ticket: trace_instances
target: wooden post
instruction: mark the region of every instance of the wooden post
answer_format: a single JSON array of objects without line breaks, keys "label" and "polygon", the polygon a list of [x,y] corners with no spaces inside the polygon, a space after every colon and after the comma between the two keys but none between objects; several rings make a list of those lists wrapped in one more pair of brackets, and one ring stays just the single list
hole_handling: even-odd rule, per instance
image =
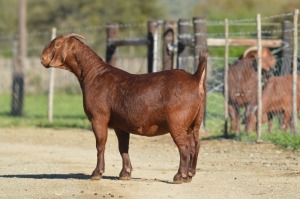
[{"label": "wooden post", "polygon": [[185,19],[179,19],[178,24],[178,41],[179,39],[178,46],[178,50],[177,55],[178,53],[177,60],[177,68],[179,69],[183,69],[187,66],[188,62],[189,51],[190,47],[188,45],[184,45],[180,40],[190,39],[190,33],[189,35],[191,25],[189,20]]},{"label": "wooden post", "polygon": [[160,41],[159,36],[161,32],[161,27],[160,25],[162,24],[161,21],[155,21],[154,24],[153,40],[153,61],[152,72],[157,72],[158,70],[158,64],[159,60],[161,60],[161,54],[159,53],[160,45]]},{"label": "wooden post", "polygon": [[106,57],[106,62],[112,65],[112,66],[116,66],[117,62],[117,46],[112,43],[111,41],[116,40],[119,38],[119,24],[109,24],[106,30],[107,34]]},{"label": "wooden post", "polygon": [[261,99],[262,97],[262,85],[261,81],[262,63],[262,52],[261,33],[261,18],[260,14],[257,14],[257,35],[258,53],[258,62],[257,71],[258,81],[257,88],[258,96],[258,100],[257,119],[257,133],[256,142],[261,142],[261,129],[262,103]]},{"label": "wooden post", "polygon": [[227,138],[228,136],[228,99],[228,77],[229,63],[228,58],[229,60],[229,31],[228,20],[226,17],[225,22],[225,62],[224,79],[224,116],[224,121],[225,119],[224,128],[224,137]]},{"label": "wooden post", "polygon": [[293,19],[294,24],[294,28],[293,36],[294,40],[293,57],[293,117],[292,121],[293,121],[292,131],[295,135],[297,132],[297,79],[298,81],[297,74],[297,65],[298,45],[298,19],[299,11],[297,8],[294,12],[294,21]]},{"label": "wooden post", "polygon": [[164,26],[163,40],[164,38],[163,47],[163,70],[169,70],[174,68],[174,49],[170,49],[170,48],[174,48],[175,40],[176,22],[174,21],[167,21],[165,22],[163,28]]},{"label": "wooden post", "polygon": [[[48,101],[48,120],[51,124],[53,121],[53,107],[54,91],[55,75],[55,70],[54,68],[50,68],[49,86]],[[56,28],[52,28],[52,33],[51,40],[55,39],[56,37]]]},{"label": "wooden post", "polygon": [[11,114],[15,116],[19,116],[23,115],[24,91],[24,71],[26,55],[26,0],[19,0],[19,14],[18,18],[19,22],[19,32],[17,58],[16,64],[14,67],[13,75],[12,94]]},{"label": "wooden post", "polygon": [[281,71],[281,75],[290,74],[291,74],[292,57],[293,51],[293,39],[292,41],[293,35],[292,31],[293,26],[291,22],[286,20],[283,23],[282,28],[283,28],[282,32],[283,32],[282,38],[283,42],[283,45],[288,44],[286,48],[283,48],[282,53],[282,58]]},{"label": "wooden post", "polygon": [[154,71],[153,69],[155,54],[155,40],[154,36],[156,31],[156,27],[157,25],[155,21],[149,21],[148,24],[148,33],[147,37],[148,41],[148,73],[150,73]]},{"label": "wooden post", "polygon": [[194,42],[195,47],[194,54],[194,71],[196,70],[198,65],[199,59],[199,54],[201,50],[206,50],[207,48],[207,30],[206,19],[203,17],[194,17],[193,20],[195,39],[195,44]]},{"label": "wooden post", "polygon": [[[195,48],[194,53],[194,65],[193,72],[195,72],[198,66],[199,60],[199,55],[200,51],[207,50],[207,28],[206,19],[203,17],[194,17],[193,20],[193,25],[195,38],[194,45]],[[203,131],[207,131],[205,130],[206,122],[206,106],[205,108],[204,115],[201,127]]]}]

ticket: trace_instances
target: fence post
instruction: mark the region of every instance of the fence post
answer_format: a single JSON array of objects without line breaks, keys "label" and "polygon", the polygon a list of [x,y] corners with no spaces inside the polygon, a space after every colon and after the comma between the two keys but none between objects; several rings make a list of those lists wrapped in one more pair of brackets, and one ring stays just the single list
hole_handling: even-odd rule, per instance
[{"label": "fence post", "polygon": [[179,39],[178,46],[178,50],[177,55],[178,53],[177,60],[177,67],[178,69],[182,69],[188,65],[188,59],[190,46],[186,45],[179,41],[181,40],[184,39],[190,39],[190,33],[189,35],[191,25],[189,20],[185,19],[179,19],[178,24],[178,41]]},{"label": "fence post", "polygon": [[161,61],[161,50],[160,52],[161,46],[160,47],[161,39],[160,37],[161,33],[161,25],[163,24],[162,21],[158,20],[155,22],[154,37],[154,47],[153,54],[154,52],[153,61],[153,72],[157,72],[158,70],[159,61]]},{"label": "fence post", "polygon": [[292,129],[292,133],[296,134],[297,130],[297,79],[298,81],[297,74],[297,64],[298,46],[298,19],[299,11],[297,8],[294,13],[294,18],[293,23],[294,21],[294,29],[293,27],[294,32],[293,36],[294,40],[293,57],[293,120],[292,118],[293,124]]},{"label": "fence post", "polygon": [[[48,101],[48,120],[51,124],[53,121],[53,108],[54,90],[55,74],[55,70],[54,68],[50,68],[49,86]],[[56,36],[56,28],[52,28],[52,32],[51,39],[52,41]]]},{"label": "fence post", "polygon": [[227,138],[228,136],[228,97],[228,74],[229,60],[228,62],[229,54],[229,31],[228,20],[226,17],[225,22],[225,62],[224,79],[224,99],[225,97],[224,104],[224,117],[225,121],[224,126],[224,137]]},{"label": "fence post", "polygon": [[19,9],[18,18],[19,22],[18,27],[19,35],[18,42],[19,40],[18,47],[18,51],[16,56],[16,60],[13,72],[12,94],[11,109],[11,114],[14,116],[22,116],[23,114],[24,92],[24,71],[26,55],[26,0],[19,0]]},{"label": "fence post", "polygon": [[258,84],[257,83],[258,100],[257,119],[257,133],[256,142],[261,142],[261,125],[262,107],[262,103],[261,99],[262,95],[262,85],[261,81],[262,63],[262,51],[261,32],[261,18],[260,14],[257,14],[257,36],[258,54],[258,64],[257,68]]},{"label": "fence post", "polygon": [[[201,50],[203,50],[202,51],[207,49],[207,30],[206,19],[203,17],[194,17],[193,20],[193,25],[195,37],[194,46],[195,50],[194,48],[194,69],[193,73],[197,69],[199,61],[199,54]],[[205,108],[204,115],[201,127],[205,132],[206,120],[206,105]]]},{"label": "fence post", "polygon": [[148,73],[154,72],[154,67],[155,51],[155,36],[156,28],[157,24],[156,21],[148,21],[148,32],[147,36],[148,44]]},{"label": "fence post", "polygon": [[108,24],[106,29],[107,37],[106,44],[107,42],[106,55],[106,62],[114,66],[116,66],[117,60],[117,46],[112,43],[111,41],[116,40],[119,38],[119,24]]},{"label": "fence post", "polygon": [[203,50],[207,49],[207,32],[206,19],[203,17],[194,17],[193,20],[195,38],[195,42],[194,45],[195,45],[194,56],[195,60],[194,61],[194,71],[196,70],[198,65],[199,59],[199,54],[201,50]]},{"label": "fence post", "polygon": [[289,74],[291,73],[291,69],[292,59],[291,57],[293,52],[293,44],[292,40],[293,34],[291,30],[292,30],[293,26],[291,22],[287,20],[285,20],[282,25],[282,29],[283,35],[282,34],[283,45],[286,44],[288,44],[286,48],[283,48],[282,53],[282,62],[281,71],[281,75]]},{"label": "fence post", "polygon": [[174,21],[166,21],[164,22],[163,37],[163,41],[164,39],[163,46],[163,70],[169,70],[174,68],[174,54],[175,54],[174,50],[175,40],[176,22]]}]

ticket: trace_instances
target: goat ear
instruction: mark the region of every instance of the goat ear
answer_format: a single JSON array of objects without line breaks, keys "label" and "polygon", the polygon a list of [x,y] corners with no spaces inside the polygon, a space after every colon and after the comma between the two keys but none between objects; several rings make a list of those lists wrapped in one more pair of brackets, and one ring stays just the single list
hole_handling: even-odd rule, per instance
[{"label": "goat ear", "polygon": [[85,40],[85,38],[81,35],[74,33],[70,33],[72,34],[68,34],[63,37],[66,39],[72,37],[77,38],[75,39],[81,40],[81,39]]},{"label": "goat ear", "polygon": [[54,43],[55,42],[54,48],[56,49],[59,49],[62,45],[64,43],[65,39],[60,37],[60,38],[55,39]]},{"label": "goat ear", "polygon": [[57,49],[61,47],[61,42],[59,43],[55,43],[55,49]]}]

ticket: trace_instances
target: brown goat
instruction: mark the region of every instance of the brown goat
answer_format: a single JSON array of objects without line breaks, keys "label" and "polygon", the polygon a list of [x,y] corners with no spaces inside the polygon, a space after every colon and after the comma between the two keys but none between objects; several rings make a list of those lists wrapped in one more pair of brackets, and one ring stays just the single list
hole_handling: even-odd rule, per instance
[{"label": "brown goat", "polygon": [[[283,119],[281,128],[286,131],[289,126],[292,127],[291,123],[292,107],[292,82],[293,78],[292,75],[283,75],[285,76],[270,77],[267,81],[263,90],[262,95],[262,124],[269,120],[269,132],[273,131],[272,130],[272,114],[278,114],[283,113]],[[257,99],[250,104],[245,116],[246,128],[247,132],[255,131],[257,122]],[[297,81],[297,91],[298,95],[297,97],[297,101],[298,113],[300,106],[300,97],[298,97],[300,93],[300,76],[298,76]]]},{"label": "brown goat", "polygon": [[[230,132],[240,132],[240,119],[239,108],[245,107],[247,109],[248,104],[254,99],[252,98],[257,98],[257,73],[255,67],[258,54],[257,48],[251,47],[244,52],[243,56],[239,59],[237,63],[229,67],[228,74],[228,97],[229,95],[228,104],[228,110],[231,122]],[[262,69],[268,74],[270,70],[276,63],[276,59],[268,48],[262,47]]]},{"label": "brown goat", "polygon": [[68,70],[75,74],[80,84],[83,95],[84,110],[91,123],[96,140],[97,156],[97,164],[91,178],[96,180],[101,179],[105,169],[104,158],[105,145],[107,140],[108,128],[113,128],[117,136],[119,143],[119,151],[122,158],[123,165],[118,179],[127,180],[131,179],[132,165],[128,154],[130,133],[145,136],[156,136],[170,133],[179,150],[180,156],[180,163],[178,171],[173,180],[176,183],[189,182],[196,172],[197,159],[200,145],[199,140],[199,130],[203,117],[205,104],[206,92],[207,51],[200,53],[200,58],[198,68],[194,75],[181,70],[171,70],[154,73],[137,75],[128,73],[112,66],[106,63],[93,51],[79,40],[82,36],[74,34],[68,34],[56,38],[47,45],[43,51],[41,58],[41,62],[46,68],[51,67],[59,68]]}]

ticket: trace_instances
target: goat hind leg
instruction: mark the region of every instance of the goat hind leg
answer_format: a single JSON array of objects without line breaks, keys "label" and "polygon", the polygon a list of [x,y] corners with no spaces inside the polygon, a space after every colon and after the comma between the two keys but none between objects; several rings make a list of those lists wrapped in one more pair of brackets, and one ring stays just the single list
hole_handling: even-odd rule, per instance
[{"label": "goat hind leg", "polygon": [[117,136],[119,145],[119,151],[122,158],[122,170],[120,171],[119,178],[121,180],[130,180],[131,178],[132,167],[128,152],[129,150],[129,144],[130,134],[126,132],[119,130],[114,129]]},{"label": "goat hind leg", "polygon": [[171,132],[171,135],[173,139],[179,150],[180,158],[180,163],[178,171],[176,175],[174,176],[173,181],[174,184],[179,184],[183,182],[187,182],[190,181],[188,175],[189,166],[190,160],[190,141],[189,143],[187,132],[185,131],[186,132],[178,133]]},{"label": "goat hind leg", "polygon": [[195,176],[196,172],[196,169],[198,157],[200,146],[199,135],[199,131],[195,131],[189,136],[190,142],[190,148],[191,146],[190,153],[190,162],[188,176],[191,182],[192,177]]}]

